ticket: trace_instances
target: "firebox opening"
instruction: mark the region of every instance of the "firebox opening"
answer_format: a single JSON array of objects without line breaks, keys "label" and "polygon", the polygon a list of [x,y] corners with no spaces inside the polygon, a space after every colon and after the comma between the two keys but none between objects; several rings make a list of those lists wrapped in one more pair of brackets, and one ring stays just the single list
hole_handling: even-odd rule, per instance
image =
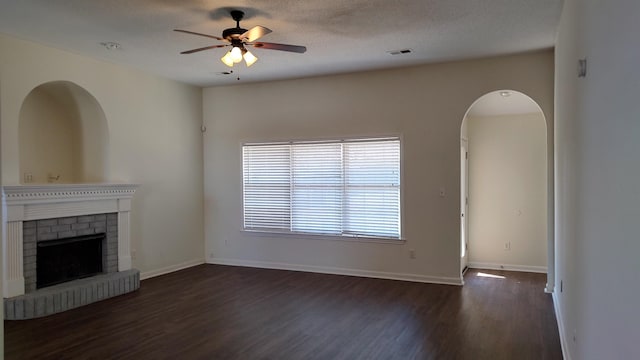
[{"label": "firebox opening", "polygon": [[103,263],[104,259],[103,244],[106,240],[106,234],[103,233],[39,242],[37,246],[36,264],[37,278],[36,288],[38,289],[73,280],[93,276],[103,272]]}]

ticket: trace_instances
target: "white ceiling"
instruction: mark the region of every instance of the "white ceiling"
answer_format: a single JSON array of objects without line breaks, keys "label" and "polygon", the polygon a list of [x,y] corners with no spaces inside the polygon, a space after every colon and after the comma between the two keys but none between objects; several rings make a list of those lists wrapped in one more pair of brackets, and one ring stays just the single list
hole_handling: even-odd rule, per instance
[{"label": "white ceiling", "polygon": [[[467,115],[469,117],[498,116],[505,115],[513,115],[537,113],[542,111],[535,101],[526,95],[516,91],[499,91],[494,91],[483,96],[476,101],[470,108]],[[505,92],[509,95],[507,97],[500,94]]]},{"label": "white ceiling", "polygon": [[[553,47],[563,0],[245,0],[232,2],[215,0],[0,0],[0,32],[73,52],[116,63],[130,65],[165,77],[200,86],[221,85],[237,82],[236,75],[240,76],[242,82],[249,82],[302,77],[385,68],[514,53]],[[303,54],[261,49],[251,50],[260,60],[251,68],[235,65],[233,75],[216,74],[230,69],[218,60],[227,50],[217,49],[181,56],[180,51],[217,44],[216,40],[171,31],[176,28],[220,36],[223,29],[236,26],[227,12],[231,9],[242,9],[246,14],[241,26],[248,29],[258,24],[274,30],[260,41],[304,45],[308,50]],[[121,50],[107,51],[100,43],[111,41],[121,43]],[[411,48],[413,53],[392,56],[387,51]]]}]

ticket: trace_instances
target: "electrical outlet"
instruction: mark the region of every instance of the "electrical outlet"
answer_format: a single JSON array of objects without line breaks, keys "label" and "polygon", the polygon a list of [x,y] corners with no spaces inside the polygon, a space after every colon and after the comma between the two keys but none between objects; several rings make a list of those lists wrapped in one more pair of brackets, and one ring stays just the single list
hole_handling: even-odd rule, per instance
[{"label": "electrical outlet", "polygon": [[131,256],[132,260],[135,260],[136,258],[136,249],[132,249],[131,252]]},{"label": "electrical outlet", "polygon": [[410,259],[414,259],[416,258],[416,254],[414,249],[410,249],[409,251],[409,255]]},{"label": "electrical outlet", "polygon": [[33,175],[30,173],[24,173],[24,183],[29,183],[33,182]]},{"label": "electrical outlet", "polygon": [[511,246],[510,242],[505,242],[504,245],[504,250],[506,251],[510,251],[511,247]]},{"label": "electrical outlet", "polygon": [[212,259],[214,258],[214,253],[212,252],[210,253],[209,254],[209,258]]}]

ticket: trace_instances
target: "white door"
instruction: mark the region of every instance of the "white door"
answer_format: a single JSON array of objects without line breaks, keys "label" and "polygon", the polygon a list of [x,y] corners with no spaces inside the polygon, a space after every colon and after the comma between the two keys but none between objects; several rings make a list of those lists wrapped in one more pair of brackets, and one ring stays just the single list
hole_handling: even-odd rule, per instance
[{"label": "white door", "polygon": [[461,217],[460,221],[461,245],[461,253],[460,270],[463,271],[467,265],[468,255],[468,181],[468,151],[467,140],[461,139],[461,193],[460,197],[461,201],[460,208]]}]

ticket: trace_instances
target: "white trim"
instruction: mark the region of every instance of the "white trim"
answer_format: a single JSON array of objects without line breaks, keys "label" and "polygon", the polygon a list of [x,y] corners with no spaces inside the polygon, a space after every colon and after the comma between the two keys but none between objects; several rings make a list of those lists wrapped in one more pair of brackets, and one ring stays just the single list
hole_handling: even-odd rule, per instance
[{"label": "white trim", "polygon": [[479,269],[499,270],[516,271],[524,272],[543,273],[547,273],[547,267],[541,266],[516,265],[512,264],[483,263],[478,262],[468,262],[467,266],[470,268]]},{"label": "white trim", "polygon": [[3,237],[3,277],[3,294],[24,294],[25,290],[23,265],[23,223],[21,222],[6,222]]},{"label": "white trim", "polygon": [[426,283],[453,285],[461,286],[462,282],[460,278],[452,277],[444,277],[426,276],[417,274],[397,273],[342,268],[283,263],[233,259],[211,258],[206,262],[212,264],[238,266],[271,269],[310,272],[317,273],[342,275],[406,281]]},{"label": "white trim", "polygon": [[132,198],[138,186],[137,184],[49,184],[47,185],[34,185],[4,186],[2,194],[3,203],[7,211],[7,222],[45,219],[50,218],[130,211]]},{"label": "white trim", "polygon": [[[253,141],[241,141],[240,146],[240,154],[242,158],[240,165],[240,172],[242,175],[242,191],[241,196],[243,225],[240,231],[247,232],[253,232],[259,235],[263,233],[268,234],[290,234],[296,236],[311,236],[310,238],[345,241],[355,241],[375,243],[396,243],[403,244],[407,240],[403,237],[404,221],[404,147],[404,137],[402,133],[388,135],[365,135],[354,137],[323,138],[319,139],[295,140]],[[244,154],[245,147],[253,147],[277,145],[288,145],[292,146],[310,144],[338,144],[353,143],[376,142],[383,142],[385,141],[397,141],[399,148],[399,165],[400,177],[398,186],[399,194],[399,206],[398,219],[399,229],[397,238],[390,237],[352,234],[335,235],[329,234],[319,234],[289,231],[274,231],[262,229],[245,228],[246,219],[245,206],[245,179]],[[343,173],[345,169],[343,161],[342,168]]]},{"label": "white trim", "polygon": [[[15,278],[3,279],[3,294],[25,294],[25,281],[23,276],[18,277],[20,278]],[[4,296],[7,297],[9,296]]]},{"label": "white trim", "polygon": [[[62,217],[89,215],[118,212],[118,199],[112,199],[110,200],[94,200],[96,201],[85,200],[74,202],[49,203],[37,204],[33,203],[25,205],[10,205],[8,209],[10,212],[9,221],[13,221],[20,220],[24,221],[46,219]],[[22,216],[18,218],[14,215],[19,212]]]},{"label": "white trim", "polygon": [[470,269],[468,265],[466,265],[463,269],[463,270],[460,275],[460,277],[461,285],[464,286],[465,284],[464,277],[467,271]]},{"label": "white trim", "polygon": [[130,211],[120,211],[117,216],[118,218],[118,271],[124,271],[132,268],[131,246],[130,243]]},{"label": "white trim", "polygon": [[137,184],[119,184],[98,183],[94,184],[53,184],[31,185],[19,185],[3,186],[4,196],[7,206],[20,205],[53,203],[87,201],[114,199],[131,198],[134,194],[138,186]]},{"label": "white trim", "polygon": [[2,218],[7,230],[2,235],[3,261],[4,271],[3,276],[4,284],[2,292],[4,297],[12,297],[24,294],[24,284],[20,287],[19,282],[24,282],[23,255],[23,238],[22,229],[24,221],[107,213],[118,213],[118,271],[125,271],[131,269],[129,213],[131,209],[131,200],[138,186],[137,184],[53,184],[31,185],[15,185],[2,187],[2,205],[6,212],[6,216]]},{"label": "white trim", "polygon": [[554,292],[552,296],[554,306],[555,314],[557,321],[559,335],[563,357],[566,360],[572,360],[568,349],[568,344],[565,335],[564,325],[563,318],[560,305],[559,306],[558,293]]},{"label": "white trim", "polygon": [[265,140],[264,138],[258,139],[254,139],[246,138],[240,139],[240,147],[247,145],[251,146],[254,145],[275,145],[303,143],[324,143],[361,142],[370,140],[375,141],[398,139],[402,142],[404,134],[401,132],[365,133],[355,136],[346,135],[342,136],[316,137],[292,138],[273,138]]},{"label": "white trim", "polygon": [[192,267],[203,264],[205,263],[204,259],[196,259],[192,260],[173,265],[154,270],[143,272],[140,273],[140,279],[144,280],[174,272]]},{"label": "white trim", "polygon": [[301,232],[285,231],[268,231],[264,230],[242,229],[241,233],[248,236],[263,237],[292,237],[298,239],[330,241],[364,242],[367,243],[377,243],[397,245],[403,245],[406,243],[406,239],[402,238],[390,238],[366,236],[355,236],[322,234],[318,234]]}]

